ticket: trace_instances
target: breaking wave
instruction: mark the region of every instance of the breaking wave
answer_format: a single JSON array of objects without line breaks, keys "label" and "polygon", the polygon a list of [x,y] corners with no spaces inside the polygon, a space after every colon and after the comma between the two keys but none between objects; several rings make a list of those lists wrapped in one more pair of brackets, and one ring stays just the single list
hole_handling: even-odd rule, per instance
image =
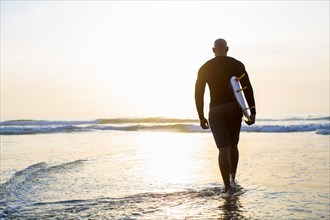
[{"label": "breaking wave", "polygon": [[[58,121],[36,120],[16,120],[0,122],[0,135],[16,135],[39,134],[65,133],[76,132],[109,131],[156,131],[179,132],[193,133],[194,132],[210,132],[210,130],[204,130],[200,128],[198,119],[182,119],[160,118],[119,118],[117,119],[100,119],[88,121]],[[271,132],[275,133],[296,132],[314,132],[321,135],[330,135],[330,117],[308,117],[306,118],[292,118],[270,119],[259,119],[255,125],[251,126],[246,126],[243,122],[242,127],[242,132],[258,132],[267,133]]]},{"label": "breaking wave", "polygon": [[[117,197],[97,197],[78,199],[73,199],[53,200],[47,197],[35,198],[35,189],[50,190],[56,189],[42,188],[48,185],[57,185],[55,178],[56,173],[60,175],[73,169],[74,172],[79,172],[79,167],[84,165],[85,160],[78,160],[74,161],[52,166],[43,162],[34,164],[22,170],[15,172],[8,181],[0,185],[0,219],[77,219],[77,217],[85,219],[166,219],[168,218],[168,210],[174,207],[181,207],[182,204],[189,204],[190,207],[200,207],[200,205],[211,200],[218,201],[221,197],[220,188],[217,183],[212,183],[206,186],[194,188],[188,188],[184,190],[165,192],[148,192]],[[239,217],[241,212],[239,206],[235,203],[236,199],[247,191],[244,188],[237,184],[229,198],[229,208],[235,209],[235,216]],[[200,214],[188,212],[183,215],[181,219],[190,219]]]}]

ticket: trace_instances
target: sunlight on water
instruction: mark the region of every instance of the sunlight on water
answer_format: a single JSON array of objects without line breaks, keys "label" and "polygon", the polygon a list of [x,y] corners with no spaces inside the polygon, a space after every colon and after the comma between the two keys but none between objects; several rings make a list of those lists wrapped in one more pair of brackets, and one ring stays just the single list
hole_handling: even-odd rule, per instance
[{"label": "sunlight on water", "polygon": [[324,219],[328,218],[329,184],[329,137],[312,133],[271,134],[267,133],[241,133],[240,158],[237,177],[238,187],[233,197],[224,200],[217,192],[223,187],[217,161],[217,149],[210,133],[145,132],[99,131],[97,132],[27,135],[17,136],[1,136],[1,173],[0,218],[19,219],[29,218],[52,219],[74,219],[78,217],[86,219],[271,219]]},{"label": "sunlight on water", "polygon": [[192,148],[194,140],[189,137],[190,136],[170,133],[148,133],[143,136],[141,143],[144,147],[138,153],[144,157],[144,175],[147,181],[153,179],[162,184],[176,184],[181,185],[193,181],[194,175],[189,170],[201,170],[200,163],[192,163],[194,151],[197,149]]}]

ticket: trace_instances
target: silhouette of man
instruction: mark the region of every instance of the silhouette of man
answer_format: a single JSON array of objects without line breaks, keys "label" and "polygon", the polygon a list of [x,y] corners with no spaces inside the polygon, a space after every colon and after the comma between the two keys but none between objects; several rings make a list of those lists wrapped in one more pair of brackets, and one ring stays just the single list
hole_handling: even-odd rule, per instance
[{"label": "silhouette of man", "polygon": [[[208,60],[205,64],[200,67],[195,87],[195,98],[196,106],[200,121],[200,124],[203,129],[207,129],[210,127],[216,144],[219,151],[218,159],[219,167],[225,187],[224,190],[225,193],[230,192],[231,186],[231,181],[234,185],[239,156],[238,146],[242,117],[242,113],[236,101],[230,86],[230,79],[233,75],[238,77],[245,73],[245,75],[240,81],[242,87],[248,86],[244,91],[245,97],[249,106],[255,106],[255,102],[254,98],[253,89],[250,83],[249,77],[245,69],[245,66],[239,61],[226,55],[229,49],[225,40],[223,39],[217,39],[214,43],[213,51],[216,56],[212,59]],[[209,122],[204,116],[204,94],[206,85],[207,83],[210,91],[210,99]],[[255,123],[256,108],[251,108],[251,120],[246,122],[249,126]]]}]

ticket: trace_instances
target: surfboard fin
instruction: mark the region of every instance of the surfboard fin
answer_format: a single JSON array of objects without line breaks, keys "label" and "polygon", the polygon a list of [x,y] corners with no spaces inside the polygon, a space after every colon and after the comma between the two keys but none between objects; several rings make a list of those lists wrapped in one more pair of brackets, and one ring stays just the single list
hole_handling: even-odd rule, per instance
[{"label": "surfboard fin", "polygon": [[246,89],[248,87],[246,86],[240,89],[236,90],[236,92],[240,92]]},{"label": "surfboard fin", "polygon": [[236,78],[236,81],[240,81],[246,74],[244,72],[241,76]]},{"label": "surfboard fin", "polygon": [[246,110],[251,109],[256,107],[254,106],[247,108],[244,109]]}]

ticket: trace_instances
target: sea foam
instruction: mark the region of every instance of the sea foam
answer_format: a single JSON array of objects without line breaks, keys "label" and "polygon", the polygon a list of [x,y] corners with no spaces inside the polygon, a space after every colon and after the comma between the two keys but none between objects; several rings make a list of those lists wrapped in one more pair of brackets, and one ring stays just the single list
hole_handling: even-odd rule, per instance
[{"label": "sea foam", "polygon": [[[16,135],[39,134],[65,133],[76,132],[107,131],[151,131],[182,132],[195,133],[210,132],[210,130],[204,130],[200,128],[198,120],[194,119],[150,118],[120,118],[118,119],[101,119],[86,121],[58,121],[36,120],[16,120],[0,122],[0,135]],[[241,131],[246,132],[278,133],[297,132],[314,132],[321,135],[330,135],[330,117],[315,117],[299,118],[267,119],[266,118],[258,119],[255,125],[251,126],[247,126],[243,121]]]}]

